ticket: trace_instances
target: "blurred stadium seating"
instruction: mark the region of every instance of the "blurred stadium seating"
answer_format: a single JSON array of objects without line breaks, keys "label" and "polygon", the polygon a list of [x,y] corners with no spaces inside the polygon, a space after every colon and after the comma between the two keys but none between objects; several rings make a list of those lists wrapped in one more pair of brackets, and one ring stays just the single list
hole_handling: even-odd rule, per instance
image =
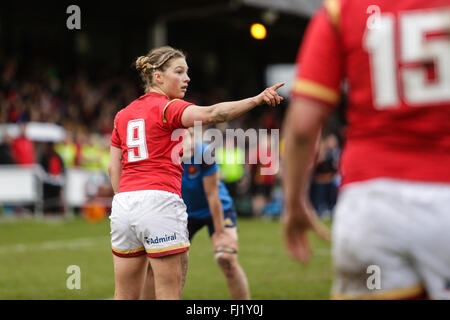
[{"label": "blurred stadium seating", "polygon": [[[143,93],[132,63],[135,58],[155,46],[168,44],[186,51],[190,68],[191,84],[185,99],[201,105],[253,95],[265,86],[282,78],[290,77],[289,68],[294,61],[306,25],[312,13],[322,1],[294,1],[236,0],[204,1],[190,1],[132,1],[125,4],[106,1],[93,2],[83,1],[77,3],[81,11],[81,30],[69,30],[66,26],[67,8],[71,3],[65,1],[56,3],[3,1],[0,5],[0,163],[9,165],[0,170],[0,205],[35,204],[33,210],[42,212],[42,185],[46,181],[37,173],[43,170],[14,167],[14,160],[8,153],[11,142],[18,133],[17,123],[29,122],[26,136],[34,142],[35,162],[45,156],[45,142],[52,141],[56,143],[55,149],[63,160],[65,168],[61,194],[62,210],[82,207],[95,197],[107,203],[111,193],[106,173],[109,143],[115,113]],[[286,104],[275,110],[257,108],[245,117],[227,124],[229,128],[267,128],[268,123],[274,128],[279,128]],[[265,23],[268,33],[264,40],[253,39],[249,32],[250,25],[256,22]],[[248,200],[251,188],[242,186],[240,196],[241,214],[250,214]],[[34,179],[33,189],[21,187]],[[285,86],[284,96],[288,94],[290,86]],[[271,204],[270,211],[281,206]],[[16,192],[9,198],[7,190]],[[17,178],[7,180],[12,175]]]}]

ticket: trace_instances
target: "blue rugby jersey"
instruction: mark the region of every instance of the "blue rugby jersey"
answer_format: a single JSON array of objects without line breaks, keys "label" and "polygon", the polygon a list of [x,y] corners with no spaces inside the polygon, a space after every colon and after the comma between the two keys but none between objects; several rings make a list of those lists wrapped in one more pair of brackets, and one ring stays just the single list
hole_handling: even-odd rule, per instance
[{"label": "blue rugby jersey", "polygon": [[[184,171],[182,177],[182,185],[181,192],[183,200],[187,207],[187,212],[189,217],[197,218],[199,219],[208,218],[211,214],[207,200],[206,194],[203,185],[203,178],[208,176],[218,171],[219,167],[216,163],[210,164],[211,165],[204,163],[202,156],[202,164],[194,164],[194,154],[191,158],[190,163],[183,163]],[[233,208],[233,202],[223,182],[219,181],[219,197],[222,203],[223,211]],[[196,143],[196,147],[194,148],[194,152],[198,152],[201,151],[202,155],[208,147],[206,144]]]}]

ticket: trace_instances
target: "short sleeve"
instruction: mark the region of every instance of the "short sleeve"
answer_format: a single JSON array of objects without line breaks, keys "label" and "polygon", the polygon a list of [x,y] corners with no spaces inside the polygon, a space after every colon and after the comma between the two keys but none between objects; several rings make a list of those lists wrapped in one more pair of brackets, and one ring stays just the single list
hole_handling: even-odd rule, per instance
[{"label": "short sleeve", "polygon": [[[340,88],[340,84],[343,72],[341,56],[340,41],[338,26],[328,10],[327,6],[323,6],[313,17],[308,27],[300,49],[297,56],[296,67],[296,75],[291,94],[293,97],[302,96],[318,100],[332,106],[336,106],[339,99]],[[331,2],[338,4],[337,0]],[[329,3],[332,1],[325,1]]]},{"label": "short sleeve", "polygon": [[117,148],[121,148],[121,141],[118,130],[118,126],[117,125],[119,113],[117,113],[115,118],[114,121],[114,127],[112,132],[110,145],[113,146]]},{"label": "short sleeve", "polygon": [[193,105],[193,103],[190,103],[183,100],[177,99],[169,101],[166,105],[163,110],[163,122],[168,124],[172,130],[179,128],[185,128],[181,122],[181,118],[184,111],[188,106]]}]

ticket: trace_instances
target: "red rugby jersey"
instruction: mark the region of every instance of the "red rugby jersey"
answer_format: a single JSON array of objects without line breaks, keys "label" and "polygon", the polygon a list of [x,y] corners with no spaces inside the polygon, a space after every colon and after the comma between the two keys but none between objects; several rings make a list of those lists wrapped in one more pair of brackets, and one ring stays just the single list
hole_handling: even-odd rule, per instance
[{"label": "red rugby jersey", "polygon": [[151,92],[142,96],[117,113],[114,122],[114,127],[111,139],[111,145],[121,149],[123,154],[122,167],[122,174],[120,179],[119,192],[143,190],[161,190],[176,193],[181,197],[181,179],[183,171],[182,165],[173,162],[171,157],[173,148],[182,142],[183,136],[172,142],[172,132],[178,128],[184,128],[181,122],[182,113],[191,103],[178,99],[170,100],[162,94]]},{"label": "red rugby jersey", "polygon": [[297,73],[291,96],[301,96],[319,100],[333,108],[337,106],[341,84],[345,78],[348,91],[346,142],[341,159],[341,172],[344,185],[351,182],[383,177],[422,181],[450,182],[450,5],[448,0],[353,0],[326,0],[323,7],[315,14],[308,28],[297,58]]}]

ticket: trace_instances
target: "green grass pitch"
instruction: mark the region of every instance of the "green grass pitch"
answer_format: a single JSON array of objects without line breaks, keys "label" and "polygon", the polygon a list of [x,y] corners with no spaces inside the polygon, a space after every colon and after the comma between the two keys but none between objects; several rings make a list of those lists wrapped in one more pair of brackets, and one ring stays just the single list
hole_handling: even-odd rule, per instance
[{"label": "green grass pitch", "polygon": [[[53,221],[43,220],[31,220],[0,222],[0,299],[112,299],[114,290],[112,255],[110,250],[109,233],[109,218],[95,224],[91,224],[78,217],[70,220]],[[304,267],[290,259],[285,251],[282,239],[282,226],[278,220],[247,219],[239,219],[238,224],[239,243],[240,247],[239,260],[248,278],[252,299],[274,300],[329,299],[332,275],[330,253],[330,244],[311,235],[314,254],[308,266]],[[189,268],[182,299],[204,300],[231,299],[225,280],[213,257],[211,244],[208,237],[205,227],[193,239],[189,253]],[[69,290],[65,284],[70,275],[66,271],[69,265],[78,265],[81,271],[81,289]]]}]

